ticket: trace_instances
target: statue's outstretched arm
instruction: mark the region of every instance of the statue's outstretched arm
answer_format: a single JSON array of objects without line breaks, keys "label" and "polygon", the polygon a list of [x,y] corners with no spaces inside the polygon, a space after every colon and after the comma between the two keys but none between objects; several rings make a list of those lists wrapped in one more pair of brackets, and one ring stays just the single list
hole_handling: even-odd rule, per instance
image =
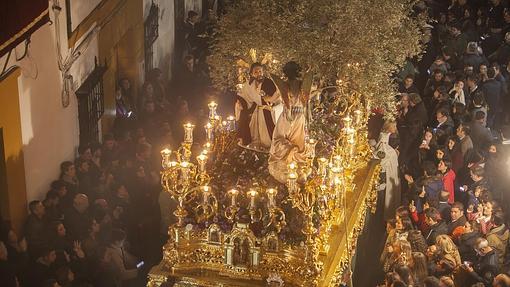
[{"label": "statue's outstretched arm", "polygon": [[271,73],[270,75],[271,79],[272,79],[281,95],[282,99],[287,107],[289,107],[290,106],[288,94],[288,84],[278,76],[274,74]]}]

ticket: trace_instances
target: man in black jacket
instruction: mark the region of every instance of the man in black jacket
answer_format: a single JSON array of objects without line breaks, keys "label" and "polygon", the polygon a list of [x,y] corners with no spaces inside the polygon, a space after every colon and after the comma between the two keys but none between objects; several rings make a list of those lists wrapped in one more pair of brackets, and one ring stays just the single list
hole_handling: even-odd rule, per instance
[{"label": "man in black jacket", "polygon": [[435,244],[436,237],[440,235],[447,234],[448,230],[446,223],[442,220],[439,212],[436,208],[430,207],[424,211],[425,213],[425,221],[430,228],[430,229],[425,238],[429,246]]},{"label": "man in black jacket", "polygon": [[499,273],[499,269],[498,258],[497,253],[489,245],[488,241],[484,238],[478,238],[475,245],[475,250],[478,255],[478,259],[473,266],[465,266],[471,277],[477,282],[481,282],[490,287],[495,276]]},{"label": "man in black jacket", "polygon": [[501,83],[495,79],[496,73],[494,68],[490,68],[487,72],[488,80],[484,82],[483,87],[484,92],[488,106],[487,125],[489,128],[493,128],[495,124],[496,115],[499,113],[500,109],[499,104],[501,96]]},{"label": "man in black jacket", "polygon": [[492,135],[489,129],[485,127],[485,122],[486,114],[482,111],[477,111],[475,114],[475,118],[469,123],[470,131],[470,136],[473,144],[473,148],[477,151],[482,151],[489,147],[493,139]]}]

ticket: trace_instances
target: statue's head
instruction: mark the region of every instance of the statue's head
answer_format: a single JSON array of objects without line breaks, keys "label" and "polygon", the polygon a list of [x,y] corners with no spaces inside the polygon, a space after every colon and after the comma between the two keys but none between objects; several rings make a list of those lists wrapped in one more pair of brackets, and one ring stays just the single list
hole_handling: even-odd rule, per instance
[{"label": "statue's head", "polygon": [[263,65],[259,62],[254,62],[250,67],[250,77],[260,82],[261,81],[263,80],[264,76],[264,69]]},{"label": "statue's head", "polygon": [[284,75],[290,80],[293,80],[300,77],[301,71],[301,67],[294,61],[290,61],[284,65],[283,70]]}]

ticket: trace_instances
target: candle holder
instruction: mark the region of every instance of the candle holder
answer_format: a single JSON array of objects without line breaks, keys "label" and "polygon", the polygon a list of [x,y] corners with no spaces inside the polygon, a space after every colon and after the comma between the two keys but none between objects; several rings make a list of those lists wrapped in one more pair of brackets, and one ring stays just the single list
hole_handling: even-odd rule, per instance
[{"label": "candle holder", "polygon": [[217,108],[218,106],[216,102],[212,101],[208,104],[209,110],[209,119],[213,122],[215,122],[218,118],[217,112]]},{"label": "candle holder", "polygon": [[229,132],[234,132],[236,129],[236,124],[235,117],[231,115],[227,117],[227,127]]},{"label": "candle holder", "polygon": [[239,210],[239,206],[237,204],[237,197],[239,193],[240,192],[236,189],[232,189],[228,191],[228,195],[229,195],[231,199],[231,203],[230,204],[225,210],[225,216],[231,224],[232,223],[233,223]]},{"label": "candle holder", "polygon": [[193,143],[193,130],[195,126],[194,125],[190,123],[187,123],[183,125],[184,129],[184,143],[190,145],[194,144]]},{"label": "candle holder", "polygon": [[267,207],[269,212],[268,215],[268,219],[265,227],[267,230],[274,229],[275,232],[279,233],[284,226],[286,226],[286,219],[285,212],[281,208],[277,206],[275,199],[277,194],[277,190],[272,188],[268,188],[266,192],[268,199]]},{"label": "candle holder", "polygon": [[262,216],[262,212],[260,210],[257,205],[257,201],[256,200],[259,193],[255,189],[251,189],[247,192],[247,196],[249,199],[248,212],[249,210],[250,218],[252,223],[258,222],[260,221]]},{"label": "candle holder", "polygon": [[165,148],[160,152],[162,157],[162,165],[164,168],[169,166],[170,162],[171,150],[167,148]]},{"label": "candle holder", "polygon": [[214,128],[210,121],[204,126],[206,134],[206,138],[207,142],[213,142],[214,140],[214,134],[213,132]]},{"label": "candle holder", "polygon": [[197,223],[201,223],[209,220],[216,215],[218,207],[218,203],[216,197],[212,193],[210,187],[206,185],[201,187],[202,195],[202,201],[195,208],[196,219]]}]

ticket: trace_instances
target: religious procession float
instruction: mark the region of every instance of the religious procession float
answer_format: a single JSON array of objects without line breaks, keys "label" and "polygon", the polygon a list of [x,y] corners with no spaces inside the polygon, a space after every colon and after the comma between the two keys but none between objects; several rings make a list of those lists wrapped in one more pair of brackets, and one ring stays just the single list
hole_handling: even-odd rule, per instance
[{"label": "religious procession float", "polygon": [[[423,23],[412,14],[412,5],[407,1],[382,0],[374,1],[303,1],[243,0],[236,3],[218,23],[214,51],[209,60],[213,79],[218,87],[233,90],[237,96],[235,116],[224,117],[218,113],[218,103],[210,102],[207,123],[184,123],[184,138],[180,147],[161,150],[162,162],[161,186],[178,204],[174,214],[178,221],[168,229],[169,239],[163,249],[163,260],[150,271],[148,286],[261,286],[337,286],[347,282],[358,235],[362,231],[367,213],[374,211],[377,194],[376,188],[381,168],[368,143],[367,122],[375,108],[381,110],[390,117],[394,110],[394,85],[389,75],[402,66],[406,58],[417,55],[420,50],[419,26]],[[376,25],[359,25],[357,12],[370,17]],[[205,142],[195,141],[197,133],[205,134]]]}]

